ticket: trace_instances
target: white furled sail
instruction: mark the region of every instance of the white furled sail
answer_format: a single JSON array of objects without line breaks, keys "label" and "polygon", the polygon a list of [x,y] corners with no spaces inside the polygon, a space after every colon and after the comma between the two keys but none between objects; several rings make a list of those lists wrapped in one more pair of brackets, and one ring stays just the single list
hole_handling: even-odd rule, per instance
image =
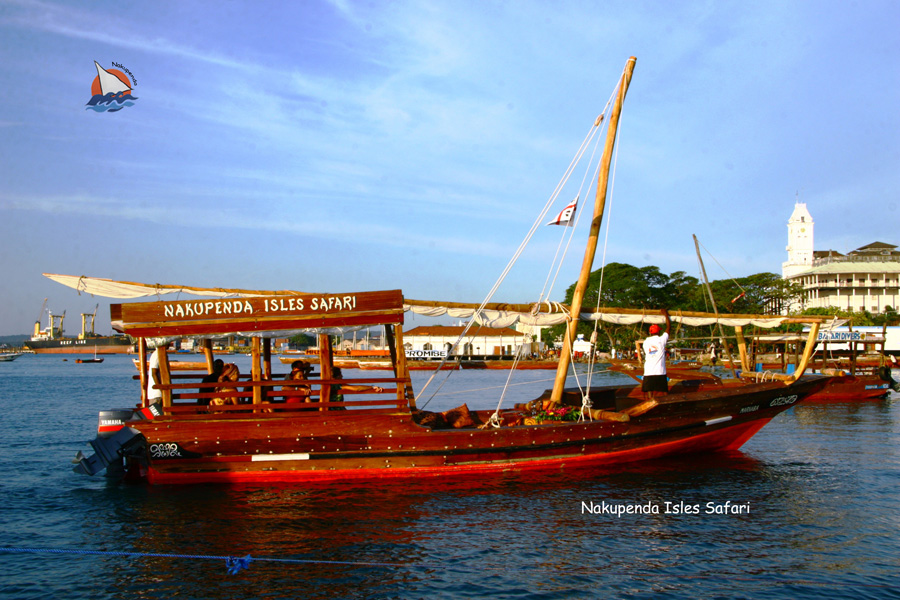
[{"label": "white furled sail", "polygon": [[[406,299],[404,305],[404,310],[417,314],[434,317],[446,315],[454,318],[474,318],[478,325],[496,328],[511,327],[518,323],[534,326],[551,326],[566,322],[569,317],[569,307],[561,304],[551,304],[547,312],[528,310],[525,306],[515,305],[500,309],[488,308],[478,311],[478,305],[464,305],[457,303],[445,303],[446,307],[429,301],[419,301]],[[691,326],[713,325],[719,322],[730,327],[751,325],[764,328],[774,328],[786,322],[796,322],[805,323],[826,320],[819,317],[795,317],[760,315],[733,315],[725,316],[706,313],[674,311],[670,313],[671,321]],[[599,321],[616,325],[665,324],[665,318],[660,311],[646,311],[618,308],[601,308],[594,311],[580,313],[580,320],[588,322]]]},{"label": "white furled sail", "polygon": [[173,285],[138,283],[83,276],[75,276],[44,273],[43,275],[61,284],[89,294],[108,298],[129,299],[157,296],[168,294],[188,294],[196,296],[225,298],[271,296],[290,296],[302,294],[301,292],[285,290],[277,291],[246,290],[242,289],[209,288]]},{"label": "white furled sail", "polygon": [[[415,300],[406,298],[403,305],[404,311],[430,317],[447,316],[459,319],[474,319],[477,325],[495,328],[511,327],[518,323],[535,326],[550,326],[566,322],[569,318],[570,307],[559,303],[523,304],[489,303],[480,310],[477,304]],[[298,296],[305,292],[286,290],[255,290],[138,283],[83,276],[77,276],[43,273],[46,277],[81,292],[108,298],[131,299],[176,294],[216,298],[247,298],[269,296]],[[712,325],[718,323],[731,327],[752,325],[763,328],[773,328],[785,323],[832,324],[833,318],[821,316],[729,315],[682,311],[671,311],[670,320],[690,326]],[[648,324],[665,324],[665,318],[660,311],[604,307],[579,314],[582,321],[598,321],[619,325]]]}]

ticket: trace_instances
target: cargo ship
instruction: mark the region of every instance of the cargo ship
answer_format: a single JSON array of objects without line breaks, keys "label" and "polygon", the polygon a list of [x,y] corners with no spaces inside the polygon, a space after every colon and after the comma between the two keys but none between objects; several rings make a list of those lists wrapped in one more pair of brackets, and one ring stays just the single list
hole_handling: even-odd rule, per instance
[{"label": "cargo ship", "polygon": [[129,354],[134,352],[134,343],[130,337],[125,335],[102,336],[94,333],[94,320],[97,309],[92,313],[81,313],[81,334],[76,337],[65,337],[63,326],[65,312],[61,315],[54,315],[48,311],[48,327],[41,328],[40,318],[34,323],[34,331],[31,339],[22,343],[27,349],[38,354],[50,353],[61,354]]}]

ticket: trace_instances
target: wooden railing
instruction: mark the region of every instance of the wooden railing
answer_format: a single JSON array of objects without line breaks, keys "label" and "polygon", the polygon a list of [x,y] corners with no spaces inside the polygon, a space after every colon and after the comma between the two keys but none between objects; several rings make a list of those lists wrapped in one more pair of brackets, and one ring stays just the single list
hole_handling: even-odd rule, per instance
[{"label": "wooden railing", "polygon": [[[242,375],[238,381],[203,383],[199,381],[206,374],[174,374],[170,377],[175,381],[190,379],[195,381],[155,385],[157,389],[170,390],[173,399],[171,405],[162,407],[163,415],[202,415],[208,417],[210,413],[221,414],[271,413],[276,414],[295,413],[313,416],[322,411],[334,411],[351,410],[357,415],[361,410],[370,413],[378,413],[402,411],[408,409],[406,400],[398,397],[398,386],[411,384],[409,378],[322,379],[302,380],[289,380],[279,379],[252,381],[249,375]],[[322,400],[321,393],[323,386],[333,390],[338,386],[352,386],[363,385],[381,388],[382,391],[341,389],[336,393],[342,397],[342,401]],[[261,402],[254,403],[254,388],[261,388]],[[223,405],[209,404],[215,398],[224,398],[227,402]],[[294,388],[298,386],[308,386],[309,393]]]}]

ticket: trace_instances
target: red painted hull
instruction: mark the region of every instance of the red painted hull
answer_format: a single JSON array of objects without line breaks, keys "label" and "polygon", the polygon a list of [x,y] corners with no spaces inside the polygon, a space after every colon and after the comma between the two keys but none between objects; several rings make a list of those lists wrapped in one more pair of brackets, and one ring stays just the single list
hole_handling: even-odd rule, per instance
[{"label": "red painted hull", "polygon": [[[826,378],[806,378],[790,386],[775,382],[745,384],[697,383],[671,390],[654,409],[629,421],[555,422],[532,425],[521,424],[522,411],[504,411],[502,428],[466,428],[434,430],[415,423],[411,413],[393,410],[350,410],[335,412],[232,412],[228,414],[182,413],[126,423],[143,436],[140,452],[129,455],[130,473],[139,474],[152,483],[311,482],[399,479],[418,477],[450,477],[518,472],[524,473],[576,469],[646,460],[674,454],[737,450],[773,417],[824,385]],[[614,410],[640,402],[643,396],[636,387],[598,389],[595,404]],[[475,412],[475,420],[485,422],[491,411]]]},{"label": "red painted hull", "polygon": [[490,369],[505,370],[511,369],[515,365],[516,370],[556,370],[559,365],[559,361],[522,360],[517,363],[510,360],[490,360],[484,362],[484,368]]},{"label": "red painted hull", "polygon": [[[359,361],[357,367],[363,370],[377,370],[390,371],[394,368],[389,361]],[[412,371],[415,370],[425,370],[430,371],[435,370],[441,365],[441,361],[407,361],[407,368]],[[448,361],[440,368],[443,370],[459,370],[459,364],[454,361]]]},{"label": "red painted hull", "polygon": [[737,450],[758,431],[769,422],[770,417],[676,441],[658,444],[638,449],[587,455],[526,461],[514,461],[479,464],[431,467],[381,468],[356,469],[348,472],[340,471],[229,471],[198,473],[179,473],[161,472],[151,467],[146,473],[148,483],[155,484],[238,483],[331,483],[341,481],[370,481],[397,480],[426,477],[465,477],[492,476],[508,473],[526,473],[533,474],[590,468],[648,460],[676,454]]},{"label": "red painted hull", "polygon": [[857,402],[864,401],[872,401],[884,398],[890,391],[889,384],[876,375],[857,375],[832,378],[821,390],[812,394],[803,400],[804,404]]}]

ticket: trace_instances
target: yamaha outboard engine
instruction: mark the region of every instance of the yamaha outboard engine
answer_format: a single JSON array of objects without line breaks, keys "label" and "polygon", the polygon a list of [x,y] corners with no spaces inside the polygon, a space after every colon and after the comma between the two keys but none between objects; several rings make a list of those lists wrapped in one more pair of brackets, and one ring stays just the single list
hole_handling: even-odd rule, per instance
[{"label": "yamaha outboard engine", "polygon": [[106,468],[108,477],[121,477],[124,473],[124,456],[141,445],[144,439],[140,432],[130,427],[123,427],[114,434],[104,436],[98,435],[90,444],[96,454],[86,458],[80,452],[76,455],[74,471],[81,474],[94,475]]},{"label": "yamaha outboard engine", "polygon": [[117,409],[100,411],[98,423],[98,435],[90,444],[95,454],[86,458],[80,450],[73,461],[76,465],[73,470],[81,474],[94,475],[105,469],[107,477],[122,477],[125,472],[124,457],[141,453],[145,439],[139,431],[126,425],[131,422],[153,419],[161,413],[155,404],[149,407],[137,410],[129,409]]}]

